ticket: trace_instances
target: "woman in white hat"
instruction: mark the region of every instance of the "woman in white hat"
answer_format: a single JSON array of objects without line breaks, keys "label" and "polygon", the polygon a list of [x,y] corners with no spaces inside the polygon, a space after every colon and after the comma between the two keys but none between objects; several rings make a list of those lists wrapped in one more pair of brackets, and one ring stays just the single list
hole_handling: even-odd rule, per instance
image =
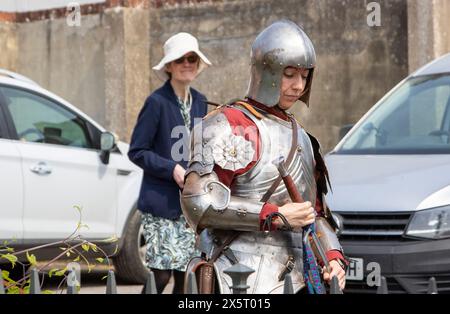
[{"label": "woman in white hat", "polygon": [[[200,73],[211,63],[199,49],[198,42],[195,37],[187,33],[182,32],[171,37],[164,43],[164,56],[157,66],[153,67],[158,77],[165,81],[164,85],[152,93],[147,99],[140,113],[132,135],[128,156],[130,160],[143,169],[144,173],[138,203],[138,207],[142,214],[143,233],[147,243],[146,260],[147,266],[154,272],[158,293],[163,291],[173,272],[174,278],[174,288],[173,293],[183,293],[184,272],[188,263],[194,252],[195,235],[193,230],[186,227],[186,220],[182,214],[179,199],[179,191],[183,188],[185,169],[187,167],[189,146],[185,148],[188,154],[182,154],[185,158],[178,158],[179,150],[173,149],[175,144],[179,145],[180,137],[172,138],[172,132],[175,128],[186,127],[188,131],[193,128],[194,119],[204,117],[207,112],[207,105],[205,96],[189,86]],[[185,132],[181,136],[186,136],[190,132]]]}]

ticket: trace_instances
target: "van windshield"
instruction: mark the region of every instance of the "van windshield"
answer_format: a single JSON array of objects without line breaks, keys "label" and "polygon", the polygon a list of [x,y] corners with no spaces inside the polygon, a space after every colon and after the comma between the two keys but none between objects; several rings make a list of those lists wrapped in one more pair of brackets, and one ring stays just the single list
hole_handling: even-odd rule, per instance
[{"label": "van windshield", "polygon": [[410,79],[406,81],[381,103],[349,136],[335,153],[342,154],[450,154],[450,74],[423,76]]}]

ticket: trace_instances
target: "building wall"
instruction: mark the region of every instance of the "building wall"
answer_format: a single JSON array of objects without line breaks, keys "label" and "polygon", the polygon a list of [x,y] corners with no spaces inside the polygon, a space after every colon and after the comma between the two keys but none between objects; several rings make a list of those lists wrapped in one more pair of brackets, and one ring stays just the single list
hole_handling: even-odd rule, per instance
[{"label": "building wall", "polygon": [[444,0],[434,0],[433,2],[435,7],[434,14],[436,18],[436,23],[434,23],[433,34],[436,34],[435,44],[436,54],[438,56],[440,56],[450,52],[450,1]]},{"label": "building wall", "polygon": [[17,62],[15,71],[31,78],[44,87],[64,98],[90,115],[100,123],[104,124],[105,120],[105,72],[104,68],[105,58],[104,49],[105,39],[105,31],[103,27],[104,15],[90,15],[82,18],[82,27],[68,27],[65,19],[46,20],[20,24],[17,30],[19,46]]},{"label": "building wall", "polygon": [[0,61],[0,68],[9,69],[15,69],[17,61],[18,56],[18,52],[17,29],[17,25],[9,23],[0,23],[0,50],[1,54]]},{"label": "building wall", "polygon": [[[198,37],[202,49],[215,65],[201,74],[194,86],[215,102],[224,102],[234,98],[245,96],[249,75],[250,46],[257,34],[272,22],[281,18],[288,18],[302,25],[315,44],[318,60],[310,109],[297,105],[293,111],[304,126],[320,139],[324,151],[329,151],[337,142],[340,127],[348,123],[354,123],[380,98],[418,64],[422,64],[436,55],[449,50],[449,3],[445,0],[387,0],[379,1],[381,8],[381,27],[367,26],[367,0],[283,0],[228,0],[190,1],[186,0],[130,1],[107,0],[104,4],[82,7],[83,14],[80,27],[69,27],[60,10],[58,17],[46,12],[42,21],[35,15],[20,14],[8,17],[18,22],[0,22],[0,66],[26,75],[79,107],[109,129],[119,134],[122,139],[128,141],[138,113],[147,95],[161,84],[151,69],[162,58],[162,45],[167,38],[179,31],[187,31]],[[433,48],[427,52],[430,41]]]},{"label": "building wall", "polygon": [[121,139],[128,141],[137,115],[137,110],[143,102],[149,91],[149,29],[149,11],[145,8],[108,8],[98,13],[82,15],[80,27],[69,27],[65,17],[32,21],[23,23],[0,23],[0,48],[2,52],[0,67],[17,72],[29,77],[45,88],[67,100],[85,112],[106,128],[118,134]]},{"label": "building wall", "polygon": [[428,1],[414,0],[408,0],[408,26],[409,72],[413,72],[433,59],[450,52],[450,1],[446,0],[432,0]]},{"label": "building wall", "polygon": [[[203,73],[195,84],[213,102],[225,102],[231,99],[245,96],[249,74],[249,59],[251,43],[259,32],[271,23],[281,18],[287,18],[302,25],[314,43],[318,57],[317,70],[312,90],[311,106],[309,109],[299,104],[292,110],[305,127],[318,137],[325,151],[330,150],[337,142],[340,127],[348,123],[354,123],[386,92],[404,77],[408,71],[407,27],[406,2],[402,0],[380,1],[382,22],[381,27],[368,27],[367,22],[367,1],[361,0],[318,0],[314,1],[300,0],[275,1],[271,0],[248,0],[244,1],[224,1],[192,5],[164,6],[150,12],[151,34],[151,48],[150,59],[152,65],[157,64],[162,55],[162,46],[165,40],[173,34],[180,31],[187,31],[199,38],[201,48],[215,65]],[[152,72],[151,79],[151,90],[162,84]]]}]

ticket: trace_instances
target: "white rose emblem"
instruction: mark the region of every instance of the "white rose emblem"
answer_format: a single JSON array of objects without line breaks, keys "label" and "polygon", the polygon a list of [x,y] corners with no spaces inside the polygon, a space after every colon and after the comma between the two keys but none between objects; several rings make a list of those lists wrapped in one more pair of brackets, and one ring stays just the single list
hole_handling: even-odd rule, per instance
[{"label": "white rose emblem", "polygon": [[215,163],[219,165],[223,169],[235,171],[239,169],[245,168],[253,159],[254,154],[254,150],[251,142],[245,139],[244,137],[231,134],[229,137],[221,137],[216,139],[214,144],[212,152],[214,159]]}]

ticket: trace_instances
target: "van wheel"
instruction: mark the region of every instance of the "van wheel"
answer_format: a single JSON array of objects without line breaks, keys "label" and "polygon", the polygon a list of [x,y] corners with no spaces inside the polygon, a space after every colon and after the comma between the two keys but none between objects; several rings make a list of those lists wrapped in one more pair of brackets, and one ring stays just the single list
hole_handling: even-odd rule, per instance
[{"label": "van wheel", "polygon": [[145,257],[146,247],[141,224],[141,214],[137,209],[130,219],[124,233],[124,241],[122,247],[117,256],[112,259],[115,267],[117,277],[122,280],[128,283],[141,284],[145,283],[149,275],[149,271],[145,265]]}]

